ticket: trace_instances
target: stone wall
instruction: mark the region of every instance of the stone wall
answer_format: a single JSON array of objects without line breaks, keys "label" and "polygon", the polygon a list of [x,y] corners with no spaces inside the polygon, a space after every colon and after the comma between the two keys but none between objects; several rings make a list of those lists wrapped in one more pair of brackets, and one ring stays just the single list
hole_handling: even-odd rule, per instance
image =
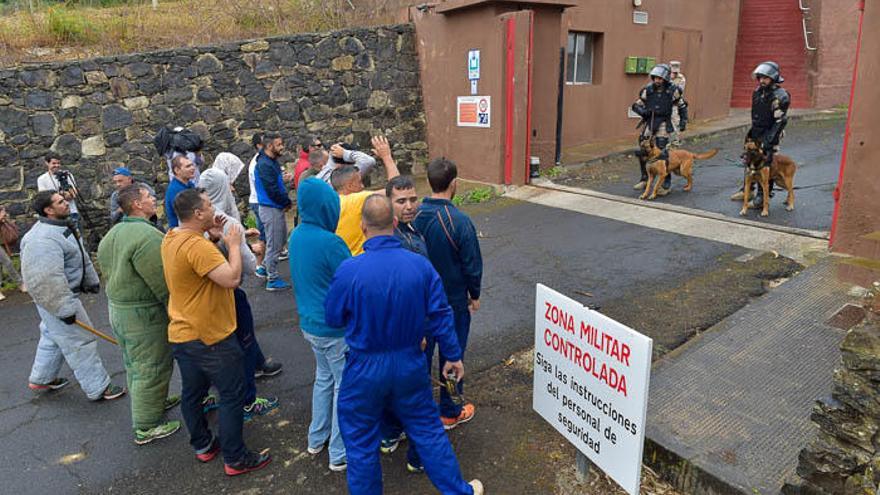
[{"label": "stone wall", "polygon": [[835,372],[832,396],[817,402],[810,419],[818,426],[818,436],[800,453],[797,471],[804,481],[800,486],[787,486],[783,493],[811,495],[875,495],[880,481],[880,321],[876,312],[880,307],[880,299],[876,299],[865,306],[874,310],[867,312],[868,320],[849,331],[841,345],[842,360]]},{"label": "stone wall", "polygon": [[291,153],[302,136],[317,134],[327,143],[346,140],[369,152],[369,136],[381,132],[393,143],[394,156],[405,171],[426,161],[425,127],[413,30],[409,24],[314,34],[303,34],[201,47],[99,58],[76,62],[0,69],[0,201],[19,222],[29,222],[33,215],[27,209],[27,200],[36,192],[36,178],[45,171],[43,156],[51,150],[62,154],[64,166],[74,173],[84,198],[80,203],[92,221],[85,226],[98,234],[107,228],[107,201],[112,189],[108,172],[121,163],[130,167],[138,179],[156,186],[161,199],[167,180],[167,169],[151,143],[157,129],[164,124],[189,126],[203,136],[208,164],[219,151],[231,151],[247,162],[253,154],[249,141],[254,132],[279,131]]}]

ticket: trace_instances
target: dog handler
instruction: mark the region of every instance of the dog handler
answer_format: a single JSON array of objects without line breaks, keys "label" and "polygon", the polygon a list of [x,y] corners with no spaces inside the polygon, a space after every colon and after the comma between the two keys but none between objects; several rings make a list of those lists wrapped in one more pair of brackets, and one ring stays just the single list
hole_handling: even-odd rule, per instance
[{"label": "dog handler", "polygon": [[[765,156],[765,166],[772,164],[774,154],[779,151],[779,146],[787,120],[787,112],[790,105],[790,94],[779,85],[785,80],[781,75],[778,64],[772,61],[767,61],[758,65],[752,73],[759,84],[753,93],[751,111],[752,125],[746,136],[745,141],[754,141],[760,144]],[[758,192],[751,204],[751,208],[756,208],[763,204],[763,193],[762,188],[758,186]],[[731,200],[743,200],[743,190],[741,185],[740,190],[731,196]],[[770,180],[771,191],[774,183]],[[748,169],[746,165],[746,174]]]},{"label": "dog handler", "polygon": [[[678,131],[684,132],[688,121],[687,103],[684,99],[682,90],[671,82],[672,72],[668,64],[657,64],[650,72],[651,82],[642,88],[638,98],[632,106],[632,110],[642,118],[639,126],[643,128],[639,138],[639,143],[654,137],[656,146],[663,151],[657,160],[668,160],[669,135],[675,131],[672,121],[673,107],[677,107],[680,121]],[[641,180],[632,187],[637,190],[644,188],[648,179],[647,166],[648,158],[640,147],[636,154],[639,159]],[[657,194],[661,196],[667,195],[671,187],[671,175],[668,175]]]},{"label": "dog handler", "polygon": [[384,196],[372,195],[364,202],[362,227],[367,238],[364,254],[344,261],[338,268],[328,291],[325,306],[326,324],[335,327],[346,327],[345,338],[350,348],[343,373],[338,402],[338,421],[347,452],[349,490],[352,495],[381,495],[382,479],[379,457],[380,438],[379,425],[386,406],[391,409],[419,450],[428,476],[437,489],[444,495],[482,495],[483,487],[479,481],[465,482],[433,401],[430,380],[420,342],[427,334],[435,337],[448,360],[443,371],[461,378],[464,373],[460,349],[454,331],[453,311],[447,302],[440,277],[426,258],[405,249],[394,235],[395,220],[390,202]]}]

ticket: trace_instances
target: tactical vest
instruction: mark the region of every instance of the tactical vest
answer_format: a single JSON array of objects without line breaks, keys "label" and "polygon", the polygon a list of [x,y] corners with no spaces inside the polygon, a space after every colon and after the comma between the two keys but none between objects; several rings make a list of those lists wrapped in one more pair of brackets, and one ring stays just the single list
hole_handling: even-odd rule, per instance
[{"label": "tactical vest", "polygon": [[772,87],[766,87],[760,86],[753,92],[751,112],[752,120],[752,127],[764,130],[768,129],[773,125],[775,121],[773,105],[773,100],[779,100],[779,107],[783,112],[787,112],[789,104],[789,99],[787,91],[778,86]]},{"label": "tactical vest", "polygon": [[658,90],[653,84],[646,85],[646,90],[645,107],[649,113],[661,118],[671,117],[674,99],[674,86],[668,83],[664,83]]}]

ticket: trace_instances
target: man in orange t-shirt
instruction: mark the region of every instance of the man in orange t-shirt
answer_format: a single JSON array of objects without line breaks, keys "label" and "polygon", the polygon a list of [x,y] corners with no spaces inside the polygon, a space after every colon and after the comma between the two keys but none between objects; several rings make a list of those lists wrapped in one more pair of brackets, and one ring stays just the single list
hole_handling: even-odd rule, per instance
[{"label": "man in orange t-shirt", "polygon": [[[244,370],[242,349],[233,333],[237,327],[233,290],[239,285],[241,277],[240,228],[234,225],[224,237],[230,255],[228,261],[212,242],[205,238],[204,233],[215,225],[215,210],[207,196],[202,189],[186,189],[175,197],[173,207],[180,221],[179,227],[170,230],[162,242],[161,251],[164,274],[169,291],[168,313],[169,319],[168,335],[181,373],[182,389],[181,411],[198,461],[209,462],[222,450],[226,474],[232,476],[260,469],[272,461],[268,453],[248,451],[243,441]],[[208,427],[202,407],[202,401],[212,384],[219,392],[219,428],[222,434],[218,440]]]}]

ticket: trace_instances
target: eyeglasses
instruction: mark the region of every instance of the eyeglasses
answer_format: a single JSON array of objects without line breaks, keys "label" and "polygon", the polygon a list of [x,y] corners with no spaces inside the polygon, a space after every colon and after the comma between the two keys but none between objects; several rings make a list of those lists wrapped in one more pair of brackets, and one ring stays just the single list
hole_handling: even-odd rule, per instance
[{"label": "eyeglasses", "polygon": [[312,148],[316,148],[320,149],[324,147],[324,145],[320,142],[316,143],[314,143],[312,144]]}]

